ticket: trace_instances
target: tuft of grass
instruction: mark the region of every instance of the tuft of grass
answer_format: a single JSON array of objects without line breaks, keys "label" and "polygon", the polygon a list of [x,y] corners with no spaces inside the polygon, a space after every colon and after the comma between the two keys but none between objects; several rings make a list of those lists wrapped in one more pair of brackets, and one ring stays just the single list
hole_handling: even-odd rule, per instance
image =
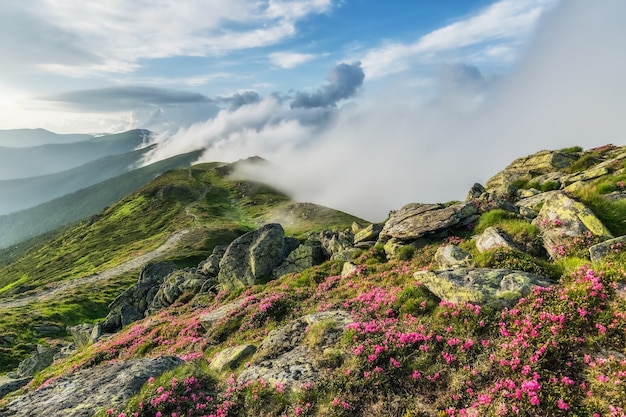
[{"label": "tuft of grass", "polygon": [[573,154],[578,153],[583,151],[583,148],[579,146],[574,146],[572,147],[564,148],[558,151],[565,154]]},{"label": "tuft of grass", "polygon": [[614,236],[621,236],[626,234],[626,200],[622,199],[614,201],[608,201],[600,195],[596,189],[592,186],[588,186],[575,193],[575,197],[591,209],[596,216],[609,230]]},{"label": "tuft of grass", "polygon": [[503,268],[517,270],[541,275],[556,280],[563,274],[563,269],[558,264],[554,264],[544,260],[538,259],[524,252],[515,251],[505,248],[497,248],[492,250],[477,254],[474,258],[475,263],[481,267],[492,268]]}]

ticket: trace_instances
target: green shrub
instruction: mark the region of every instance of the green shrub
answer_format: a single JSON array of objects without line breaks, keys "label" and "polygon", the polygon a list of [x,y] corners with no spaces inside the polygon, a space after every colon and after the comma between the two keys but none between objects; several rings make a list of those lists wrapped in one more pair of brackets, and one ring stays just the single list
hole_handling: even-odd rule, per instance
[{"label": "green shrub", "polygon": [[576,193],[574,196],[591,209],[596,216],[611,232],[614,236],[621,236],[626,234],[626,200],[608,201],[595,191],[587,187]]},{"label": "green shrub", "polygon": [[550,278],[557,279],[561,276],[562,270],[557,266],[546,261],[537,259],[526,253],[512,250],[505,248],[497,248],[480,254],[474,258],[476,263],[482,267],[491,268],[501,268],[517,270],[545,276]]},{"label": "green shrub", "polygon": [[578,153],[583,151],[582,147],[578,146],[574,146],[572,147],[564,148],[559,151],[562,153],[567,154],[571,154]]},{"label": "green shrub", "polygon": [[496,209],[482,214],[476,225],[474,229],[474,234],[480,234],[489,227],[502,225],[501,224],[506,221],[509,220],[517,219],[517,216],[513,213],[500,209]]},{"label": "green shrub", "polygon": [[585,170],[595,165],[601,161],[595,156],[589,153],[584,154],[577,160],[571,165],[567,169],[567,173],[577,173]]},{"label": "green shrub", "polygon": [[411,260],[416,252],[416,248],[410,245],[407,245],[402,247],[396,252],[395,256],[398,260],[407,261]]}]

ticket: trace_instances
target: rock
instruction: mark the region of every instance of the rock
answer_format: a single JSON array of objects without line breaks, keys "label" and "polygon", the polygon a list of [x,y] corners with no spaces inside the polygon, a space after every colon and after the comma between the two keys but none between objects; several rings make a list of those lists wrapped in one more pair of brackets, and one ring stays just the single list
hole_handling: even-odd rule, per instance
[{"label": "rock", "polygon": [[358,267],[357,265],[351,262],[345,262],[342,269],[341,276],[342,278],[346,278],[351,275],[356,274]]},{"label": "rock", "polygon": [[324,252],[325,259],[328,259],[342,252],[353,248],[354,237],[350,231],[337,231],[325,230],[318,233],[308,235],[307,244],[312,244],[315,242],[319,242]]},{"label": "rock", "polygon": [[401,240],[394,238],[392,238],[385,242],[383,247],[387,258],[391,259],[394,258],[399,249],[406,245]]},{"label": "rock", "polygon": [[319,242],[311,242],[299,246],[289,254],[285,260],[273,271],[273,276],[277,278],[284,275],[303,271],[303,270],[322,263],[325,259],[324,252]]},{"label": "rock", "polygon": [[384,223],[373,223],[368,226],[360,230],[354,234],[354,244],[356,245],[361,242],[373,242],[377,241],[378,237],[384,226]]},{"label": "rock", "polygon": [[445,245],[438,248],[434,256],[434,259],[440,269],[456,268],[469,266],[472,261],[471,255],[467,252],[455,245]]},{"label": "rock", "polygon": [[106,332],[115,332],[119,330],[124,326],[132,322],[143,318],[144,314],[157,292],[165,277],[177,269],[175,264],[171,263],[154,263],[146,265],[142,270],[138,282],[118,296],[109,306],[110,311],[102,325],[102,329]]},{"label": "rock", "polygon": [[16,391],[24,386],[29,383],[32,379],[31,377],[11,378],[7,376],[0,376],[0,399],[12,392]]},{"label": "rock", "polygon": [[470,189],[466,198],[466,201],[470,201],[474,199],[488,200],[489,196],[487,191],[484,186],[478,183],[475,183]]},{"label": "rock", "polygon": [[596,262],[606,257],[611,254],[615,254],[620,253],[626,251],[626,236],[621,236],[616,238],[608,240],[592,246],[589,249],[590,257],[591,261]]},{"label": "rock", "polygon": [[51,348],[39,345],[37,348],[37,352],[27,358],[19,364],[16,373],[21,377],[32,377],[38,372],[48,367],[53,363],[56,350]]},{"label": "rock", "polygon": [[273,270],[284,261],[288,254],[288,246],[285,241],[283,227],[279,224],[268,224],[255,231],[244,234],[230,244],[220,262],[220,269],[217,280],[226,289],[234,289],[263,283],[271,279]]},{"label": "rock", "polygon": [[46,324],[42,325],[38,325],[33,327],[33,332],[35,337],[45,337],[58,336],[62,331],[61,327],[55,325]]},{"label": "rock", "polygon": [[209,365],[210,369],[220,372],[227,370],[234,370],[245,360],[254,354],[257,349],[255,345],[245,344],[225,349],[218,353],[211,361]]},{"label": "rock", "polygon": [[601,177],[610,174],[611,170],[605,165],[599,165],[597,166],[591,167],[579,173],[572,175],[567,178],[568,184],[587,181]]},{"label": "rock", "polygon": [[423,236],[456,226],[466,226],[476,220],[477,207],[471,202],[461,202],[446,206],[439,204],[409,204],[397,211],[392,212],[381,233],[381,238],[386,239],[395,238],[404,241],[413,241]]},{"label": "rock", "polygon": [[441,299],[456,303],[466,302],[491,305],[495,307],[502,307],[511,305],[519,299],[529,293],[534,286],[546,287],[554,284],[548,279],[539,275],[507,269],[469,268],[460,268],[452,270],[430,271],[419,271],[414,274],[415,279],[424,285],[434,294]]},{"label": "rock", "polygon": [[355,257],[362,253],[362,250],[357,248],[350,248],[337,253],[333,254],[330,259],[333,260],[342,261],[346,262],[356,258]]},{"label": "rock", "polygon": [[517,181],[530,181],[533,177],[545,174],[561,171],[573,164],[578,156],[557,151],[541,151],[532,155],[516,159],[502,171],[497,174],[486,182],[485,186],[486,190],[497,198],[507,199],[516,196],[517,188],[512,185]]},{"label": "rock", "polygon": [[209,277],[217,277],[219,270],[219,263],[227,249],[227,246],[216,246],[213,250],[211,255],[205,260],[198,265],[198,273],[205,275]]},{"label": "rock", "polygon": [[150,315],[173,304],[184,294],[194,295],[200,292],[204,285],[211,279],[202,274],[198,274],[193,270],[179,270],[173,272],[166,277],[153,298],[145,314]]},{"label": "rock", "polygon": [[329,354],[336,353],[332,347],[336,346],[344,332],[347,325],[353,321],[351,316],[348,312],[339,310],[310,314],[298,319],[278,329],[271,331],[252,358],[251,365],[242,372],[237,379],[239,383],[262,379],[272,384],[277,383],[283,384],[286,390],[298,389],[307,383],[315,383],[319,378],[319,373],[321,368],[334,365],[326,362]]},{"label": "rock", "polygon": [[102,326],[99,324],[91,325],[93,324],[84,323],[79,325],[67,328],[71,335],[76,349],[81,349],[98,341],[102,334]]},{"label": "rock", "polygon": [[225,317],[230,313],[243,305],[244,300],[239,300],[224,305],[212,311],[200,315],[199,319],[200,323],[206,330],[210,330],[213,324],[217,321]]},{"label": "rock", "polygon": [[150,377],[158,377],[164,372],[174,368],[183,363],[180,359],[173,357],[161,357],[153,359],[143,359],[120,362],[112,362],[104,365],[78,371],[70,375],[62,377],[37,390],[16,398],[9,402],[5,409],[0,410],[0,416],[25,417],[39,416],[54,417],[81,417],[92,416],[107,409],[124,406],[130,398],[137,393]]},{"label": "rock", "polygon": [[584,236],[588,232],[603,240],[609,239],[613,237],[608,230],[594,214],[592,211],[583,204],[570,198],[562,192],[556,192],[545,199],[544,204],[537,217],[533,220],[533,224],[541,229],[544,248],[552,258],[557,258],[563,256],[563,249],[571,243],[573,238]]},{"label": "rock", "polygon": [[494,227],[489,227],[475,239],[476,249],[481,253],[498,248],[504,248],[519,252],[519,248],[513,243],[505,232]]}]

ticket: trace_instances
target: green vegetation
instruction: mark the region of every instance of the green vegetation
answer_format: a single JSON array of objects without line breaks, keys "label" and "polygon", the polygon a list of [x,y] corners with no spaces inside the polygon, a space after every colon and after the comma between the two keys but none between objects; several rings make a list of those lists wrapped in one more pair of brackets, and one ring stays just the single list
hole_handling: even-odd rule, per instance
[{"label": "green vegetation", "polygon": [[574,146],[572,147],[564,148],[558,151],[565,154],[573,154],[578,153],[583,151],[582,147],[578,146]]},{"label": "green vegetation", "polygon": [[[613,201],[608,200],[603,197],[597,187],[597,184],[590,184],[579,190],[574,194],[575,198],[579,200],[592,210],[601,222],[610,230],[613,235],[618,236],[626,234],[626,199],[621,199]],[[599,184],[606,184],[607,182],[603,181]]]}]

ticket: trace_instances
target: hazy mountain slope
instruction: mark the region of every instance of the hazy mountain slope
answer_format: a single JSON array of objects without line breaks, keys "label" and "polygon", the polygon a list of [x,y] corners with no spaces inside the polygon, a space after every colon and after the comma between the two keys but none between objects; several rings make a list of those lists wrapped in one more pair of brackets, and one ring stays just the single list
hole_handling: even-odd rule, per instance
[{"label": "hazy mountain slope", "polygon": [[0,130],[0,146],[17,148],[41,146],[41,145],[59,143],[69,143],[83,141],[93,138],[93,135],[85,134],[59,134],[43,129],[13,129],[9,130]]},{"label": "hazy mountain slope", "polygon": [[95,214],[124,196],[136,190],[167,170],[188,166],[201,154],[198,152],[192,152],[167,159],[148,166],[137,169],[69,194],[28,209],[5,215],[0,216],[0,248],[4,248]]},{"label": "hazy mountain slope", "polygon": [[92,138],[74,143],[52,144],[23,148],[0,147],[0,179],[13,179],[39,176],[63,171],[109,155],[115,155],[130,152],[142,145],[149,134],[148,130],[133,130],[123,133]]},{"label": "hazy mountain slope", "polygon": [[153,147],[147,147],[137,150],[118,155],[107,156],[72,169],[61,172],[43,176],[8,180],[0,180],[0,215],[18,211],[40,204],[90,186],[135,169],[142,156]]}]

